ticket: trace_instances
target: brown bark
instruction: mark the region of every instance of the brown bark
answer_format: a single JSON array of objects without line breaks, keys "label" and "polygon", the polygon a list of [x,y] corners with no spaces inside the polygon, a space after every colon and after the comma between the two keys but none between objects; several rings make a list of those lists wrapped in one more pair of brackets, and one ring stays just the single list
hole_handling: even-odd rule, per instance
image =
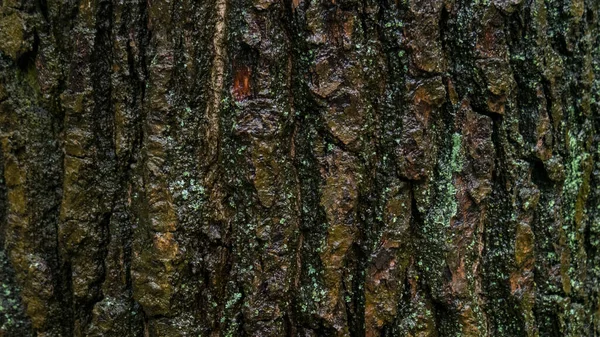
[{"label": "brown bark", "polygon": [[262,0],[142,1],[90,0],[60,1],[4,0],[0,5],[0,293],[0,336],[598,336],[600,329],[600,5],[596,0],[460,0],[356,1]]}]

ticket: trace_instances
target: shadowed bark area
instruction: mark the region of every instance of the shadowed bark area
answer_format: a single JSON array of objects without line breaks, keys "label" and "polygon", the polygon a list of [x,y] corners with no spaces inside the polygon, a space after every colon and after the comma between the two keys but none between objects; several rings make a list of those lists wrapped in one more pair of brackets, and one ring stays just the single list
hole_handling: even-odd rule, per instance
[{"label": "shadowed bark area", "polygon": [[432,336],[599,336],[600,324],[600,2],[596,0],[99,0],[2,0],[0,12],[0,336],[141,336],[336,336],[353,337]]}]

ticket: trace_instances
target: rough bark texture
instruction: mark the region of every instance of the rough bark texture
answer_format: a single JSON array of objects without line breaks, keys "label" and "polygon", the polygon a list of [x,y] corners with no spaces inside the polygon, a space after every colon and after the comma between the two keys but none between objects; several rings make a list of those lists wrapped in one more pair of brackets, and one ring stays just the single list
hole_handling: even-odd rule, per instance
[{"label": "rough bark texture", "polygon": [[600,1],[594,0],[63,0],[1,0],[0,17],[0,336],[525,336],[600,336]]}]

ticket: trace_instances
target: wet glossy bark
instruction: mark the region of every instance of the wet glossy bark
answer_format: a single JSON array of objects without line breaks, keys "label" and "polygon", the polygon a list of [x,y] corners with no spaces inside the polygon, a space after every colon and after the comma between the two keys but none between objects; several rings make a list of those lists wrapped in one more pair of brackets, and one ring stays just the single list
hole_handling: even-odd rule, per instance
[{"label": "wet glossy bark", "polygon": [[200,0],[141,1],[135,0],[3,0],[0,9],[0,336],[598,336],[600,325],[600,2],[592,0],[393,1],[381,0]]}]

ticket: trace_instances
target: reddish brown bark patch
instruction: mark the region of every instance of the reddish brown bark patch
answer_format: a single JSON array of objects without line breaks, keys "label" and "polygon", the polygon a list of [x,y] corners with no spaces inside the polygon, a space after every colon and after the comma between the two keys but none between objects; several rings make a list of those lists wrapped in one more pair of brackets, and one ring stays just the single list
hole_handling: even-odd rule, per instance
[{"label": "reddish brown bark patch", "polygon": [[240,66],[235,72],[233,87],[232,92],[233,90],[233,95],[237,102],[246,99],[250,94],[250,83],[251,69],[246,66]]}]

